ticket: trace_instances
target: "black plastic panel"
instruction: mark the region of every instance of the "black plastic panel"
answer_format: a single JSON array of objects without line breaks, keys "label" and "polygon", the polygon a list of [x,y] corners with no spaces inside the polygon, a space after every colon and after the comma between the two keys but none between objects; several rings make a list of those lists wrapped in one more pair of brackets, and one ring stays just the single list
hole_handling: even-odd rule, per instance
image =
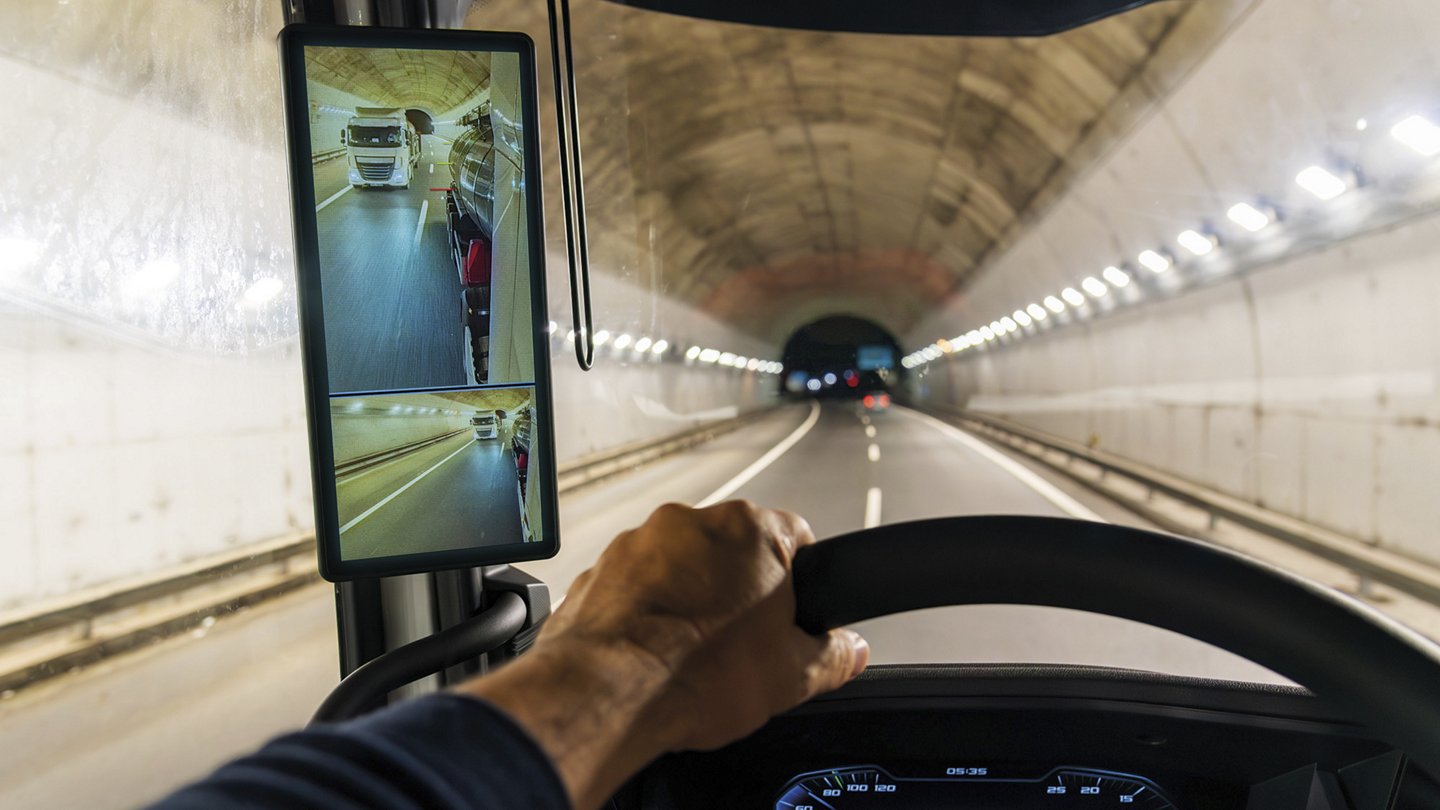
[{"label": "black plastic panel", "polygon": [[1184,810],[1233,810],[1246,807],[1252,786],[1300,769],[1311,768],[1332,786],[1342,769],[1392,752],[1362,729],[1341,721],[1321,701],[1296,688],[1158,676],[1121,670],[1068,667],[952,667],[881,667],[844,689],[775,720],[747,740],[718,751],[672,755],[655,764],[622,795],[621,808],[771,807],[780,790],[796,774],[833,767],[879,764],[899,774],[944,773],[947,767],[980,766],[998,774],[1031,775],[1064,765],[1138,774],[1160,785]]},{"label": "black plastic panel", "polygon": [[1007,37],[1053,34],[1147,4],[1155,0],[974,0],[956,3],[945,0],[818,0],[783,2],[771,0],[611,0],[622,5],[697,18],[783,28],[863,33]]}]

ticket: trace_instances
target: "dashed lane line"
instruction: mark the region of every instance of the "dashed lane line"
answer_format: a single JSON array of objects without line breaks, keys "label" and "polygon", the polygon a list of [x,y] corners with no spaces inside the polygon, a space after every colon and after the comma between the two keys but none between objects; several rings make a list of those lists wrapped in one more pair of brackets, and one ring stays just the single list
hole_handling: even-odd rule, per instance
[{"label": "dashed lane line", "polygon": [[753,463],[712,493],[697,503],[695,508],[702,508],[723,501],[782,456],[804,437],[818,421],[821,410],[818,404],[813,401],[810,403],[811,411],[804,423]]},{"label": "dashed lane line", "polygon": [[342,534],[354,527],[444,464],[453,458],[471,447],[471,442],[467,439],[458,449],[420,474],[344,525],[339,529]]},{"label": "dashed lane line", "polygon": [[315,209],[317,213],[335,201],[340,197],[354,188],[352,185],[347,184],[338,191],[317,205]]},{"label": "dashed lane line", "polygon": [[871,487],[866,494],[864,521],[864,528],[869,529],[880,525],[882,517],[882,490],[878,487]]}]

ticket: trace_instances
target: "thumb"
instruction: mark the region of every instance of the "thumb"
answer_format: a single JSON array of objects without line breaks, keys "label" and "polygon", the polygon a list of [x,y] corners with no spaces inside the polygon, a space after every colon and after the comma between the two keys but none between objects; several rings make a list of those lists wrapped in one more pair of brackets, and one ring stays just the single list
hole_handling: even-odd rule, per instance
[{"label": "thumb", "polygon": [[817,663],[808,669],[807,690],[811,697],[838,688],[856,677],[867,667],[869,655],[869,644],[856,632],[847,628],[829,630],[824,639],[825,645]]}]

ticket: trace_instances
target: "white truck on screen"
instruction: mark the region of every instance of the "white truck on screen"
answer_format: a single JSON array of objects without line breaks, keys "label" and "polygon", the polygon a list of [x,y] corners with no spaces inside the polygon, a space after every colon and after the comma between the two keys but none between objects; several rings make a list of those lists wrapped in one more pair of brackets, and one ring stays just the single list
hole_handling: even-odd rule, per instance
[{"label": "white truck on screen", "polygon": [[473,432],[473,436],[476,441],[492,440],[498,438],[498,427],[497,414],[493,411],[475,411],[470,422]]},{"label": "white truck on screen", "polygon": [[343,139],[347,149],[348,175],[350,185],[358,187],[408,187],[418,167],[420,155],[420,136],[408,120],[404,109],[362,107],[350,118]]}]

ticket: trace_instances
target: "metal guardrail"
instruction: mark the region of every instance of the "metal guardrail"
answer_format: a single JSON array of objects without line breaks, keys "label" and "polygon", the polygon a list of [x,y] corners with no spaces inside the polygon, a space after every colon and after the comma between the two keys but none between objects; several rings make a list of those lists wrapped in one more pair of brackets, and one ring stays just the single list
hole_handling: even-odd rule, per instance
[{"label": "metal guardrail", "polygon": [[[1207,513],[1211,532],[1223,520],[1284,542],[1359,574],[1435,604],[1440,604],[1440,572],[1430,564],[1264,508],[1237,497],[1210,489],[1121,457],[999,418],[958,409],[931,409],[935,415],[955,421],[972,432],[1002,444],[1039,461],[1173,533],[1195,535],[1195,528],[1183,525],[1148,505],[1152,495],[1160,494]],[[1130,499],[1101,484],[1107,476],[1119,476],[1140,485],[1147,494],[1143,500]],[[1074,467],[1076,460],[1099,471],[1099,481],[1079,473]],[[1045,451],[1058,452],[1066,461],[1057,464]]]},{"label": "metal guardrail", "polygon": [[335,471],[337,478],[379,465],[409,453],[441,442],[471,430],[468,426],[396,447],[360,456],[336,463]]},{"label": "metal guardrail", "polygon": [[[160,573],[87,590],[30,610],[0,614],[0,693],[11,692],[156,641],[207,626],[216,618],[321,581],[315,566],[314,535],[304,533],[232,551]],[[728,433],[774,410],[763,407],[720,422],[703,425],[658,439],[638,442],[568,462],[559,467],[561,493],[616,475]],[[394,450],[358,459],[352,471],[391,459]]]},{"label": "metal guardrail", "polygon": [[26,613],[13,613],[0,618],[0,692],[10,691],[164,638],[206,626],[214,618],[317,582],[313,535],[295,535],[261,545],[229,552],[174,570],[83,591]]},{"label": "metal guardrail", "polygon": [[665,456],[711,440],[741,427],[773,411],[776,406],[768,406],[745,412],[726,420],[705,424],[658,439],[633,443],[599,453],[581,457],[558,466],[559,491],[563,493],[637,467]]},{"label": "metal guardrail", "polygon": [[331,159],[345,155],[347,151],[347,147],[339,147],[334,149],[312,153],[312,165],[327,161]]}]

